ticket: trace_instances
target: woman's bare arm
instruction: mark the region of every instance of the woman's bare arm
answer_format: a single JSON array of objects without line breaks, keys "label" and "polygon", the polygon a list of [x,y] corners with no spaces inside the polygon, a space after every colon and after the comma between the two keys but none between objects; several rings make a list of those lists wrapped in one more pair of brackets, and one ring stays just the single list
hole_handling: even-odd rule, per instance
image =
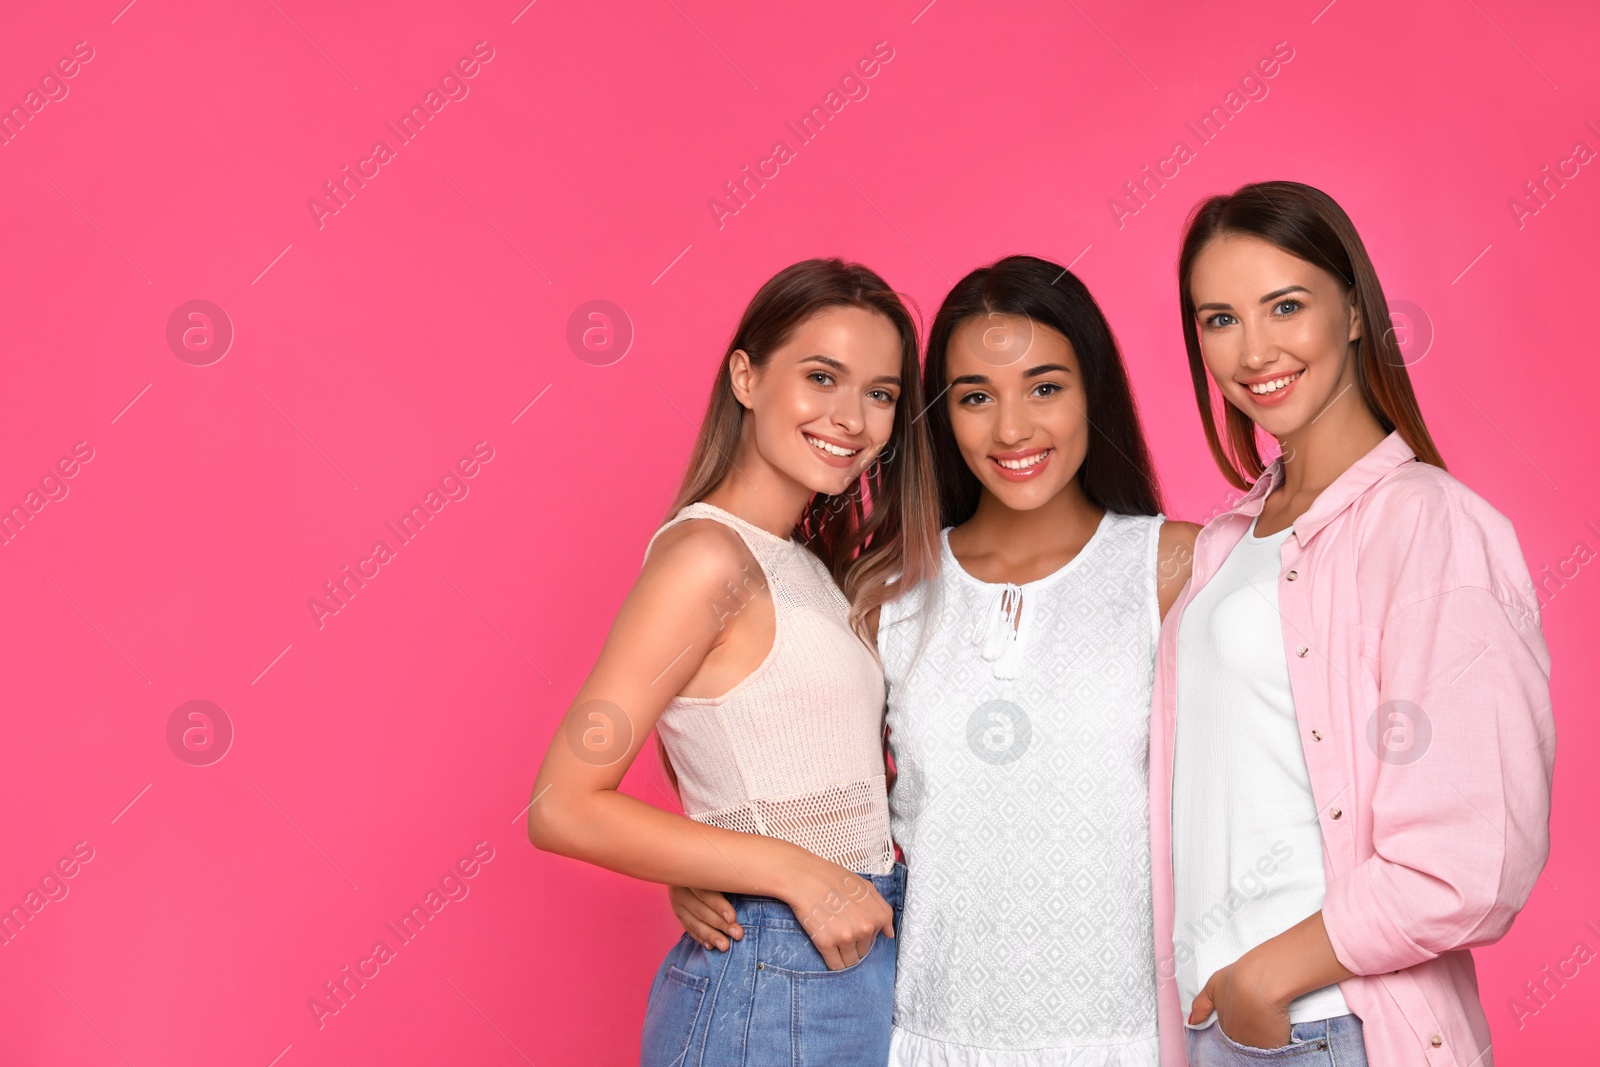
[{"label": "woman's bare arm", "polygon": [[529,839],[538,847],[653,882],[702,886],[777,897],[794,907],[830,966],[848,964],[863,956],[879,928],[892,936],[892,911],[866,880],[787,841],[705,825],[623,794],[617,788],[671,698],[697,674],[736,626],[750,624],[716,609],[726,598],[727,582],[739,583],[747,559],[737,535],[712,522],[689,522],[662,535],[619,613],[597,661],[551,741],[536,780],[528,816]]}]

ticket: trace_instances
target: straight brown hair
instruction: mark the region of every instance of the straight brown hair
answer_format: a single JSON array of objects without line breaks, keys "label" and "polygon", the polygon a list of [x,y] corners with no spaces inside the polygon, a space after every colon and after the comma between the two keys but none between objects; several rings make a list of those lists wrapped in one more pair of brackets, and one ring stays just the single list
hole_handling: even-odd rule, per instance
[{"label": "straight brown hair", "polygon": [[[1215,394],[1201,354],[1196,310],[1189,286],[1195,261],[1205,245],[1218,236],[1245,235],[1259,238],[1334,275],[1355,300],[1362,325],[1355,365],[1356,386],[1365,404],[1387,432],[1397,431],[1420,460],[1442,468],[1446,466],[1423,420],[1396,337],[1387,302],[1372,262],[1350,218],[1329,195],[1311,186],[1286,180],[1246,184],[1231,194],[1210,197],[1196,206],[1187,222],[1178,263],[1181,318],[1193,385],[1206,438],[1218,467],[1233,486],[1246,488],[1264,473],[1254,422],[1242,411]],[[1218,430],[1215,411],[1219,403],[1225,411],[1225,438]]]}]

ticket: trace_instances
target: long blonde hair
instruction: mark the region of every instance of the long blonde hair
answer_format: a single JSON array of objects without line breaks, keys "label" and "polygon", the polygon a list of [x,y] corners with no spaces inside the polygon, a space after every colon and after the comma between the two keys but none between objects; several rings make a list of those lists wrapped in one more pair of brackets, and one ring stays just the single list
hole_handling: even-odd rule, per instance
[{"label": "long blonde hair", "polygon": [[[730,361],[735,350],[744,350],[752,366],[761,369],[804,321],[828,308],[854,307],[884,315],[896,329],[901,343],[900,390],[891,437],[882,451],[840,495],[815,494],[793,531],[825,565],[850,602],[849,623],[871,648],[865,616],[934,573],[938,562],[938,513],[929,442],[923,421],[924,401],[916,324],[901,297],[876,273],[862,265],[833,258],[806,260],[787,267],[765,283],[750,301],[723,355],[694,449],[666,519],[707,495],[732,472],[747,412],[733,394]],[[658,750],[669,782],[676,788],[676,778],[658,733]]]},{"label": "long blonde hair", "polygon": [[793,531],[827,567],[851,603],[850,624],[865,636],[864,616],[931,574],[937,562],[937,510],[929,444],[920,417],[924,407],[916,324],[902,300],[879,275],[864,266],[835,258],[805,260],[785,268],[763,285],[748,305],[721,361],[701,428],[683,479],[666,517],[703,498],[731,473],[747,413],[732,391],[730,360],[734,350],[745,351],[753,368],[762,368],[802,322],[828,307],[854,307],[884,315],[896,329],[901,341],[900,391],[891,438],[879,455],[843,493],[815,495]]}]

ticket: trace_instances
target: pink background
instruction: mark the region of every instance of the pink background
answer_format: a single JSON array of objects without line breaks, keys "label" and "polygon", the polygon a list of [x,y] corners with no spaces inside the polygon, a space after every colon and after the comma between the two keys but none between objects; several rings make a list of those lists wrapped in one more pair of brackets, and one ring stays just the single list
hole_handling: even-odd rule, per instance
[{"label": "pink background", "polygon": [[[0,39],[0,103],[20,104],[79,40],[94,50],[0,149],[4,314],[0,507],[64,488],[0,548],[6,700],[0,905],[20,904],[42,881],[58,894],[0,949],[0,1060],[7,1064],[622,1064],[634,1060],[649,978],[677,931],[661,889],[535,852],[520,826],[539,756],[599,645],[681,471],[722,345],[757,284],[797,258],[835,253],[876,267],[930,315],[951,282],[976,265],[1021,250],[1072,263],[1104,305],[1129,358],[1174,515],[1204,519],[1228,496],[1204,448],[1183,362],[1172,271],[1181,219],[1199,197],[1267,177],[1309,181],[1336,196],[1360,227],[1391,299],[1412,304],[1410,354],[1423,409],[1453,471],[1513,519],[1544,594],[1560,740],[1551,862],[1511,935],[1477,957],[1501,1064],[1540,1064],[1592,1043],[1600,961],[1515,1012],[1509,1000],[1585,945],[1600,952],[1595,623],[1600,583],[1592,338],[1600,168],[1572,160],[1576,142],[1600,149],[1600,11],[1579,2],[1297,0],[1287,3],[817,3],[786,6],[652,0],[609,9],[557,0],[421,5],[110,0],[14,10]],[[492,454],[420,534],[320,626],[307,603],[378,540],[481,440]],[[489,855],[422,932],[322,1023],[308,1003],[353,966],[474,847]],[[223,359],[196,367],[167,344],[168,318],[195,298],[220,306],[235,334]],[[196,767],[168,742],[168,720],[191,699],[218,705],[235,735],[222,760]],[[622,307],[635,333],[629,351],[579,359],[566,339],[569,315],[597,298]],[[386,129],[482,40],[494,54],[404,147]],[[1185,125],[1218,103],[1280,41],[1294,57],[1203,147]],[[811,144],[787,129],[880,42],[893,53]],[[707,202],[782,138],[795,156],[722,225]],[[1195,155],[1120,226],[1108,202],[1182,138]],[[374,176],[335,214],[307,207],[346,164]],[[1519,217],[1509,204],[1548,165],[1570,176]],[[46,876],[81,841],[94,855],[63,882]],[[61,481],[46,476],[82,440],[94,457]],[[664,805],[652,760],[626,787]],[[387,164],[363,164],[381,137],[396,151]]]}]

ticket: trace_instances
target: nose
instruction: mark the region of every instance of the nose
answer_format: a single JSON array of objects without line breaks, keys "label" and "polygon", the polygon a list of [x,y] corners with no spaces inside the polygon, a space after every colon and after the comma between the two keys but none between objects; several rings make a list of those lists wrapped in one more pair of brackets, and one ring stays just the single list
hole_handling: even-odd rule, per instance
[{"label": "nose", "polygon": [[834,404],[831,413],[831,420],[842,432],[853,436],[861,433],[865,423],[865,416],[862,398],[842,390]]},{"label": "nose", "polygon": [[1253,372],[1275,361],[1277,353],[1275,348],[1270,342],[1265,329],[1243,320],[1240,325],[1240,348],[1239,355],[1242,366]]},{"label": "nose", "polygon": [[1028,413],[1027,406],[1020,398],[998,398],[996,402],[996,419],[994,427],[994,437],[997,443],[1010,447],[1028,439],[1032,433],[1032,423]]}]

